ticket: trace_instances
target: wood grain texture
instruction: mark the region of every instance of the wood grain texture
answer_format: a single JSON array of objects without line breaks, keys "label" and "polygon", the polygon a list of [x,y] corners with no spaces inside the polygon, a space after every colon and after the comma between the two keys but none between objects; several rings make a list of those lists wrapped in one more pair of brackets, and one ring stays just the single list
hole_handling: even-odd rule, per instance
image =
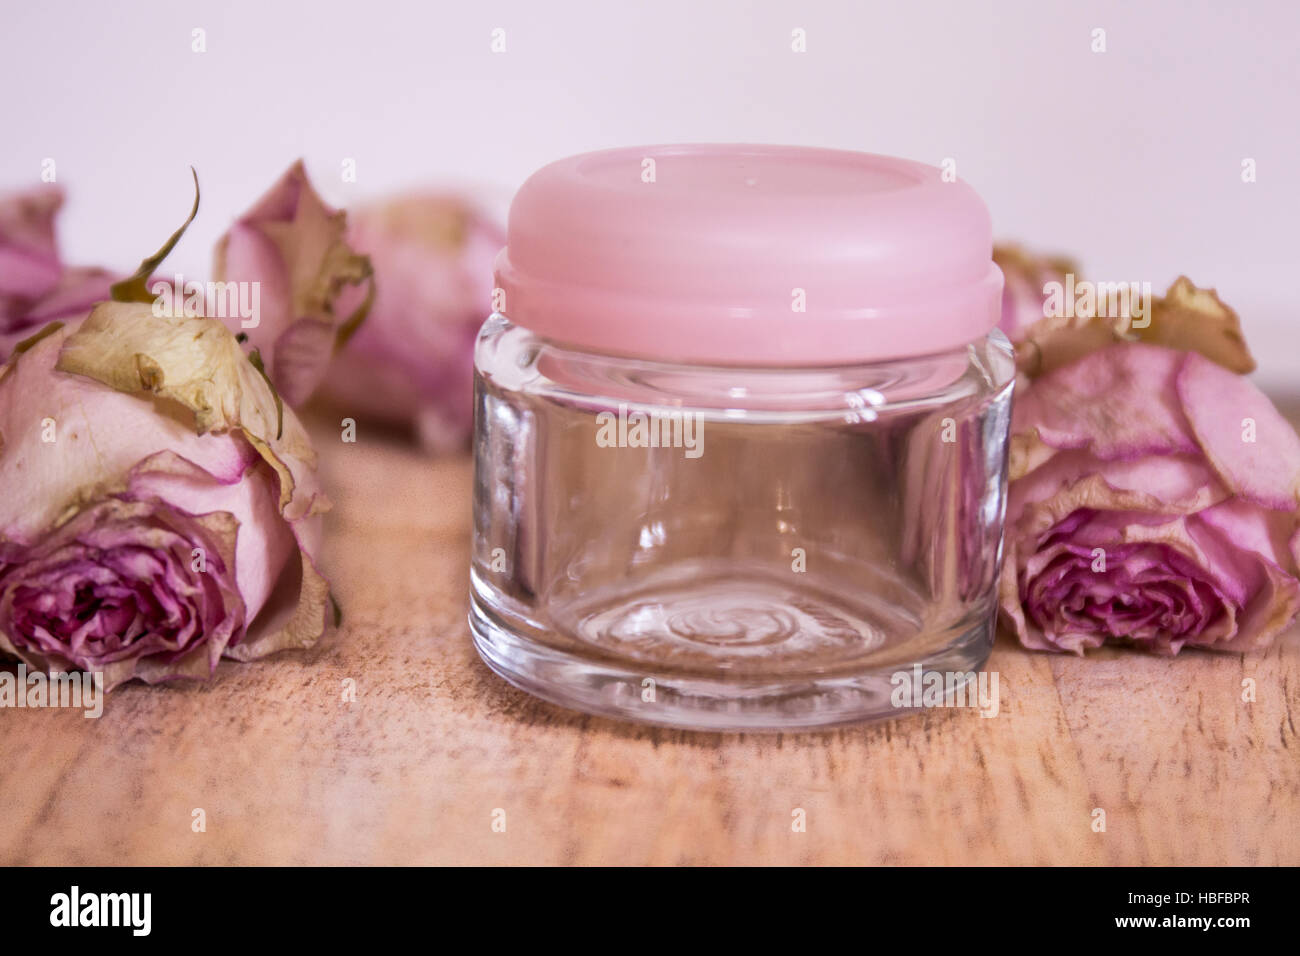
[{"label": "wood grain texture", "polygon": [[[1000,674],[1001,714],[991,719],[955,709],[835,732],[793,735],[709,735],[639,727],[566,712],[510,688],[477,660],[466,626],[471,465],[465,459],[428,460],[398,445],[373,439],[345,445],[326,432],[319,443],[335,502],[324,565],[345,611],[344,623],[314,650],[251,664],[224,663],[207,686],[123,688],[111,696],[99,721],[68,711],[0,710],[0,862],[7,864],[303,864],[307,863],[616,864],[985,864],[1300,863],[1300,747],[1293,714],[1300,692],[1300,632],[1294,629],[1261,656],[1185,654],[1172,661],[1107,650],[1083,660],[1028,653],[1003,636],[989,665]],[[207,832],[191,832],[192,809],[206,811]],[[1256,678],[1257,701],[1241,701],[1244,677]],[[807,832],[791,832],[793,809],[806,810]],[[492,832],[492,811],[506,810],[506,833]],[[356,702],[343,702],[342,681],[356,680]],[[1106,812],[1106,832],[1092,830],[1094,808]]]}]

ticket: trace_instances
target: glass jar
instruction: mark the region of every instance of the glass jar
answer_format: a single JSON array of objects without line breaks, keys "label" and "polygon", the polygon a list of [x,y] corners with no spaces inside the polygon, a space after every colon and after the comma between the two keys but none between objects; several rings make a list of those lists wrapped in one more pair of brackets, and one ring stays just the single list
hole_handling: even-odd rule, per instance
[{"label": "glass jar", "polygon": [[1008,341],[996,329],[1002,277],[992,264],[989,216],[973,190],[920,163],[839,151],[753,146],[678,146],[609,151],[566,159],[535,174],[515,198],[496,281],[499,312],[488,319],[476,343],[474,527],[470,624],[477,648],[490,667],[513,684],[553,702],[599,714],[696,729],[797,729],[892,716],[920,701],[899,702],[900,675],[941,673],[949,692],[973,680],[992,647],[1005,492],[1005,461],[1014,365]]}]

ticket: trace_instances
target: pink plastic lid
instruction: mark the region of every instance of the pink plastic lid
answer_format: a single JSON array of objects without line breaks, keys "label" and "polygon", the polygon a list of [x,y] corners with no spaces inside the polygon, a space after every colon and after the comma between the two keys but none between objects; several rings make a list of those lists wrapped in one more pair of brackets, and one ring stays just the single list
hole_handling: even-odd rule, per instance
[{"label": "pink plastic lid", "polygon": [[510,208],[506,248],[496,261],[496,286],[505,293],[500,312],[544,338],[595,351],[660,360],[729,365],[824,365],[871,361],[937,352],[977,340],[991,331],[999,319],[1002,275],[991,260],[991,218],[977,194],[962,181],[944,181],[938,168],[902,159],[847,151],[758,145],[675,145],[615,149],[570,157],[544,167],[523,183]]}]

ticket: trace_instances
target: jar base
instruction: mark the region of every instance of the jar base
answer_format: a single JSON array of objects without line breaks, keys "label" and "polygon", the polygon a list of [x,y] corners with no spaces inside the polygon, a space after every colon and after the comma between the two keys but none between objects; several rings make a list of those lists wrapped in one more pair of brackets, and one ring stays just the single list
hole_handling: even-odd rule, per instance
[{"label": "jar base", "polygon": [[528,626],[510,627],[479,588],[472,589],[469,622],[476,648],[489,668],[515,686],[559,706],[607,717],[698,731],[795,731],[892,718],[921,709],[921,693],[897,693],[903,679],[936,673],[944,675],[943,701],[974,696],[972,683],[991,652],[996,622],[990,606],[975,607],[959,624],[939,634],[913,635],[901,646],[882,638],[882,647],[850,668],[784,668],[770,674],[745,665],[737,653],[752,647],[756,662],[767,660],[766,649],[785,641],[813,647],[826,640],[828,628],[843,627],[852,615],[843,608],[812,605],[806,595],[783,607],[778,596],[744,601],[742,581],[728,602],[715,603],[708,611],[663,600],[636,602],[602,609],[603,633],[617,633],[621,622],[626,633],[649,642],[641,651],[689,648],[702,654],[666,655],[661,662],[632,659],[590,642],[593,617],[568,634],[573,650],[527,637]]}]

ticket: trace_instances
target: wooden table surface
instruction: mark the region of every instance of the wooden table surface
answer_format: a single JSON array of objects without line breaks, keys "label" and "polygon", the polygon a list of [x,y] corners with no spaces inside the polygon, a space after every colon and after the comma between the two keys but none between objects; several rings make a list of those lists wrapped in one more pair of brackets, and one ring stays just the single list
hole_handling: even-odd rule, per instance
[{"label": "wooden table surface", "polygon": [[[1185,654],[1172,661],[1112,650],[1083,660],[1025,652],[1003,635],[988,666],[1000,673],[1001,713],[989,720],[970,710],[940,710],[871,726],[796,735],[692,734],[591,718],[543,703],[503,683],[477,659],[466,628],[471,467],[466,458],[431,460],[387,439],[345,444],[327,433],[319,448],[335,502],[323,565],[344,608],[344,624],[313,650],[252,664],[224,663],[207,686],[128,686],[110,695],[98,721],[69,710],[0,710],[0,862],[7,864],[428,864],[674,864],[678,863],[991,864],[1300,863],[1300,747],[1293,710],[1300,701],[1300,632],[1296,628],[1259,656]],[[1256,701],[1242,701],[1243,678],[1256,681]],[[342,700],[346,678],[356,680],[356,702]],[[806,832],[791,829],[795,809],[805,810]],[[192,829],[196,808],[203,809],[206,831]],[[505,832],[493,831],[494,811],[504,811]]]}]

